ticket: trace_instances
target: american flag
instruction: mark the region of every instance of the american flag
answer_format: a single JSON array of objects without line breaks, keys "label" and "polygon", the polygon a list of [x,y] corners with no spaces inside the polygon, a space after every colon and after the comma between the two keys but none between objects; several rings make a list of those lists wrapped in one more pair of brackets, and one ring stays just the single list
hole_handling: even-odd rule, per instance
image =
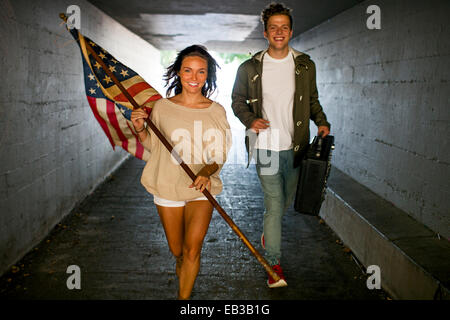
[{"label": "american flag", "polygon": [[121,63],[100,46],[88,38],[83,36],[76,28],[70,30],[72,35],[80,46],[82,57],[84,73],[85,88],[88,101],[95,117],[108,138],[113,148],[117,145],[138,158],[147,161],[150,153],[145,149],[140,142],[130,119],[133,106],[86,48],[86,42],[90,45],[96,53],[103,61],[116,78],[140,106],[144,106],[149,114],[155,102],[162,97],[156,90],[134,71]]}]

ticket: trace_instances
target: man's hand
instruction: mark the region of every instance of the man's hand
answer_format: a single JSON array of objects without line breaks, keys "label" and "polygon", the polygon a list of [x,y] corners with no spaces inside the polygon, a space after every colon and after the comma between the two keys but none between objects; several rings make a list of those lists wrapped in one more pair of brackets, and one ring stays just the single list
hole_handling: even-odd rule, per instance
[{"label": "man's hand", "polygon": [[260,130],[263,130],[268,128],[270,122],[264,119],[260,118],[259,118],[255,120],[254,120],[251,125],[250,130],[251,128],[254,132],[259,133]]},{"label": "man's hand", "polygon": [[322,138],[325,138],[330,132],[329,128],[326,126],[319,126],[318,129],[318,134],[319,136],[322,131]]}]

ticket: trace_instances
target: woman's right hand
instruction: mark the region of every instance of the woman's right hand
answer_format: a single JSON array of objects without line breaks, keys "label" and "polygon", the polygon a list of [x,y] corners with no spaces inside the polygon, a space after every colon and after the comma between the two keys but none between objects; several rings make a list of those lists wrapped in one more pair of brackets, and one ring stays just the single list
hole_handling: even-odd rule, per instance
[{"label": "woman's right hand", "polygon": [[146,111],[142,108],[134,110],[133,109],[131,116],[131,120],[136,131],[142,131],[144,126],[145,120],[146,119],[148,118],[148,115]]}]

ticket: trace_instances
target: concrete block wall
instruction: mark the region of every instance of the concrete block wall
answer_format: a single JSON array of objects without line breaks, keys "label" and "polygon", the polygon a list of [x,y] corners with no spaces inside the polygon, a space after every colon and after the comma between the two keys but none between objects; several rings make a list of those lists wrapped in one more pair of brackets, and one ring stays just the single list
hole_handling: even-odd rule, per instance
[{"label": "concrete block wall", "polygon": [[[293,47],[310,55],[316,64],[319,97],[332,126],[332,132],[336,139],[336,149],[334,153],[333,165],[445,238],[450,239],[450,107],[450,85],[448,72],[450,65],[450,26],[447,21],[450,14],[450,2],[445,0],[420,1],[392,0],[380,0],[375,3],[366,1],[338,15],[292,40]],[[381,30],[369,30],[366,26],[366,21],[370,15],[366,13],[367,6],[377,4],[381,10]]]},{"label": "concrete block wall", "polygon": [[[36,245],[76,204],[86,196],[129,155],[118,146],[114,152],[109,142],[92,114],[85,95],[80,51],[70,35],[61,24],[58,14],[65,11],[74,1],[54,1],[0,0],[0,62],[2,78],[0,89],[0,274]],[[101,45],[119,60],[136,71],[159,90],[162,74],[159,51],[86,1],[76,1],[81,10],[81,32]]]}]

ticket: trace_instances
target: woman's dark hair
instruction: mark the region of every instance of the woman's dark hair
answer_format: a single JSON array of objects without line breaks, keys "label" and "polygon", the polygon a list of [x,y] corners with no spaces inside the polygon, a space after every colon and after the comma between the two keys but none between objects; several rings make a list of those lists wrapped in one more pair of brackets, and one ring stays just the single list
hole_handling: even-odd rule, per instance
[{"label": "woman's dark hair", "polygon": [[291,15],[291,11],[292,11],[290,8],[286,7],[281,3],[272,3],[266,7],[261,13],[261,20],[264,26],[264,30],[267,31],[267,23],[270,17],[274,15],[285,15],[289,17],[291,30],[292,30],[293,24],[293,20]]},{"label": "woman's dark hair", "polygon": [[207,61],[208,69],[206,82],[202,88],[202,96],[208,97],[215,91],[216,87],[216,67],[219,67],[217,63],[213,57],[208,53],[206,48],[200,45],[192,45],[180,51],[172,65],[167,68],[167,71],[164,76],[164,80],[166,81],[165,87],[169,86],[165,94],[168,96],[171,94],[172,90],[175,90],[175,95],[181,93],[182,89],[181,82],[178,73],[180,71],[183,59],[189,56],[197,56],[202,58]]}]

